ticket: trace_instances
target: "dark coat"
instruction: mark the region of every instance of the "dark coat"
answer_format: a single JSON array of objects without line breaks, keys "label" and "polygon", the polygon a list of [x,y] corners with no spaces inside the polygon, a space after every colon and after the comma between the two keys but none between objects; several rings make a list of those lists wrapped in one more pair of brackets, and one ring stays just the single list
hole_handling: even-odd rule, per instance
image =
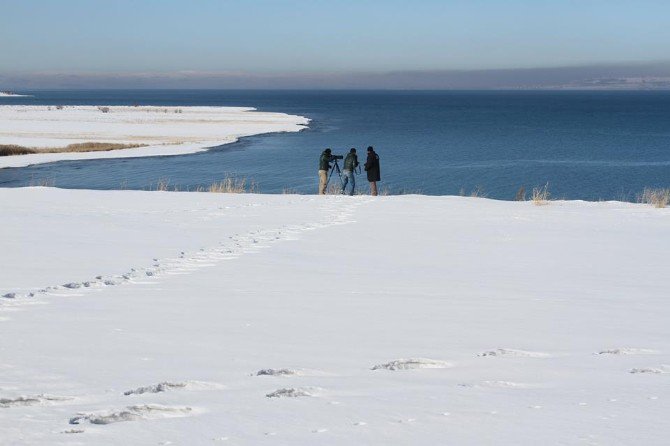
[{"label": "dark coat", "polygon": [[369,182],[381,181],[380,172],[379,156],[373,151],[368,153],[367,158],[365,165],[365,170],[367,173],[367,178]]},{"label": "dark coat", "polygon": [[359,166],[358,158],[356,154],[351,152],[345,157],[344,164],[344,170],[352,171],[353,172],[355,168]]},{"label": "dark coat", "polygon": [[330,163],[333,159],[333,157],[331,154],[324,151],[321,155],[319,161],[319,170],[329,170],[330,168]]}]

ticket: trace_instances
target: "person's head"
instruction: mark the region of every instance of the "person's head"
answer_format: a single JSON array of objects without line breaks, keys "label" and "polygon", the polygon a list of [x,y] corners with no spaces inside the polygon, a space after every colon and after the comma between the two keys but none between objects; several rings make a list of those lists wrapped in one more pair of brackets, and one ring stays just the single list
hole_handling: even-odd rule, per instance
[{"label": "person's head", "polygon": [[331,154],[331,150],[330,148],[326,148],[324,152],[329,155]]},{"label": "person's head", "polygon": [[352,148],[350,149],[350,153],[351,153],[355,154],[356,152],[356,148]]},{"label": "person's head", "polygon": [[373,147],[371,146],[370,145],[367,149],[368,154],[369,153],[373,153],[374,151]]}]

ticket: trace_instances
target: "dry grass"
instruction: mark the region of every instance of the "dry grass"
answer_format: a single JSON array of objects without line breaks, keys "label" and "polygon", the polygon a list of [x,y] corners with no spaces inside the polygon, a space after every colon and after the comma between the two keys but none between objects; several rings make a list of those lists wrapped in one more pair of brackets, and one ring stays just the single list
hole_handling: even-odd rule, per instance
[{"label": "dry grass", "polygon": [[640,193],[638,200],[642,203],[650,204],[657,208],[663,208],[667,207],[670,202],[670,189],[659,189],[645,188],[641,195]]},{"label": "dry grass", "polygon": [[35,150],[28,148],[16,145],[0,145],[0,156],[4,156],[23,155],[28,154],[37,153]]},{"label": "dry grass", "polygon": [[392,195],[391,190],[388,186],[383,186],[379,187],[378,185],[378,195],[381,196],[387,196]]},{"label": "dry grass", "polygon": [[526,191],[524,186],[521,186],[517,192],[514,199],[516,201],[525,201],[526,199]]},{"label": "dry grass", "polygon": [[459,192],[460,197],[461,196],[466,196],[480,198],[486,198],[487,196],[482,186],[476,186],[472,191],[468,193],[465,188],[461,188]]},{"label": "dry grass", "polygon": [[293,188],[285,187],[282,190],[282,194],[285,195],[300,195],[300,193],[297,189]]},{"label": "dry grass", "polygon": [[85,142],[72,144],[59,148],[51,148],[39,149],[26,147],[15,145],[0,145],[0,156],[7,156],[33,154],[44,153],[57,153],[80,152],[87,152],[108,151],[135,148],[146,146],[141,144],[127,144],[96,142]]},{"label": "dry grass", "polygon": [[337,181],[331,181],[328,186],[326,190],[326,194],[329,195],[337,195],[341,194],[341,185],[342,184]]},{"label": "dry grass", "polygon": [[55,180],[53,179],[49,179],[46,178],[42,179],[38,179],[40,180],[32,179],[29,185],[31,187],[54,187],[55,185]]},{"label": "dry grass", "polygon": [[215,193],[258,193],[258,188],[256,183],[252,182],[247,183],[246,178],[239,179],[230,177],[226,177],[224,180],[211,184],[207,190],[208,192]]},{"label": "dry grass", "polygon": [[167,192],[178,192],[182,191],[189,192],[231,193],[260,193],[257,185],[254,181],[248,183],[246,179],[239,179],[232,177],[227,177],[221,181],[213,183],[208,186],[199,186],[192,188],[188,187],[184,188],[178,185],[171,185],[170,180],[166,178],[158,179],[154,187],[153,183],[149,188],[149,190]]},{"label": "dry grass", "polygon": [[548,190],[548,183],[541,187],[537,187],[533,188],[531,199],[536,206],[546,205],[549,203],[550,194]]},{"label": "dry grass", "polygon": [[156,190],[159,191],[168,191],[169,189],[169,180],[167,179],[160,179],[157,181],[157,185]]}]

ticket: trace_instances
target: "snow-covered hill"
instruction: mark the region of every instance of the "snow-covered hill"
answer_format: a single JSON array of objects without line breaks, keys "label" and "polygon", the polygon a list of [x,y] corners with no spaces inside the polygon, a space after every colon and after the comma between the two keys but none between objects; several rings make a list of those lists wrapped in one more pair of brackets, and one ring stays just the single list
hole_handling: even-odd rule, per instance
[{"label": "snow-covered hill", "polygon": [[0,442],[4,444],[189,444],[323,444],[510,444],[666,444],[670,431],[670,336],[667,269],[670,210],[625,203],[553,202],[547,206],[461,197],[360,197],[60,190],[29,188],[0,191],[3,224],[0,314]]}]

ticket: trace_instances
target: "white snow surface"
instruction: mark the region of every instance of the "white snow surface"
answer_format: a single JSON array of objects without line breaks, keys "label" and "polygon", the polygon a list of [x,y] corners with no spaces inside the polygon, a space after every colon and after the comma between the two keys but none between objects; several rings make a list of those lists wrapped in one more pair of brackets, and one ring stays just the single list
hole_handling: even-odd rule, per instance
[{"label": "white snow surface", "polygon": [[625,203],[552,202],[547,206],[464,197],[364,197],[62,190],[49,188],[0,189],[1,243],[0,294],[14,296],[0,299],[0,443],[4,445],[296,444],[313,445],[385,444],[530,445],[539,444],[666,445],[670,436],[670,337],[667,260],[670,249],[670,210]]},{"label": "white snow surface", "polygon": [[43,153],[0,157],[0,167],[21,167],[34,164],[64,160],[177,155],[196,152],[236,141],[241,137],[274,132],[295,132],[304,129],[309,122],[309,118],[281,113],[261,112],[249,107],[189,107],[129,106],[65,106],[61,109],[51,106],[0,105],[0,144],[10,144],[33,148],[60,148],[72,144],[88,142],[103,142],[144,145],[142,147],[108,151],[89,152]]},{"label": "white snow surface", "polygon": [[8,92],[0,92],[0,97],[29,97],[32,95],[27,95],[14,93]]}]

